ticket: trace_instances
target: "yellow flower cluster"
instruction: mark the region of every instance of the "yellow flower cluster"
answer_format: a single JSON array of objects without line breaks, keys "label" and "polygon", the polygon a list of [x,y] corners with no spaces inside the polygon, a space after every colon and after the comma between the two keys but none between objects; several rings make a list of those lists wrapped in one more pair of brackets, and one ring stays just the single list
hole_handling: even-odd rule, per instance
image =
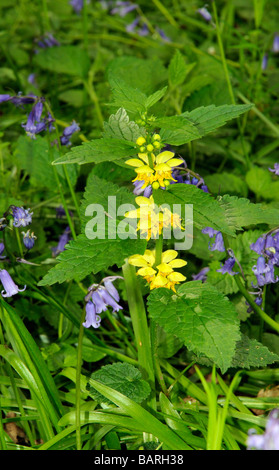
[{"label": "yellow flower cluster", "polygon": [[145,239],[150,241],[150,238],[158,238],[159,235],[161,235],[163,228],[167,228],[171,227],[178,228],[182,229],[181,224],[181,217],[177,214],[173,214],[168,208],[164,207],[157,206],[154,202],[153,195],[148,198],[143,196],[138,196],[135,200],[139,207],[139,208],[125,213],[125,217],[130,218],[136,218],[140,220],[138,220],[137,229],[142,235],[146,234]]},{"label": "yellow flower cluster", "polygon": [[180,273],[175,272],[173,268],[179,268],[184,266],[188,263],[181,259],[176,259],[178,254],[175,250],[168,250],[162,253],[161,262],[159,265],[155,266],[155,251],[146,250],[144,255],[134,255],[129,258],[129,264],[140,268],[137,272],[137,274],[143,277],[150,285],[151,290],[155,288],[164,287],[171,289],[175,292],[175,285],[186,280],[186,277]]},{"label": "yellow flower cluster", "polygon": [[172,169],[182,163],[182,160],[178,158],[173,158],[175,154],[170,151],[164,151],[155,156],[153,151],[157,147],[156,143],[160,145],[158,139],[159,135],[156,140],[154,140],[152,144],[143,145],[147,142],[144,137],[139,137],[136,142],[139,147],[140,152],[138,154],[139,158],[127,159],[126,164],[133,167],[137,175],[133,182],[138,180],[140,181],[144,181],[142,188],[143,189],[149,185],[152,185],[154,189],[158,189],[160,187],[164,187],[170,184],[170,180],[176,181],[172,176]]},{"label": "yellow flower cluster", "polygon": [[[139,148],[138,157],[130,159],[125,163],[134,168],[137,175],[133,182],[138,181],[144,181],[140,189],[144,189],[151,184],[153,189],[166,188],[170,183],[170,181],[176,181],[172,175],[173,168],[180,165],[184,161],[178,158],[174,158],[174,153],[170,151],[159,152],[163,146],[159,135],[155,134],[151,137],[139,137],[136,142]],[[147,249],[143,255],[134,255],[129,257],[129,263],[139,268],[137,274],[143,277],[149,284],[151,290],[155,288],[163,287],[171,289],[175,292],[175,285],[186,280],[186,277],[180,273],[174,271],[174,268],[179,268],[184,266],[188,263],[181,259],[177,259],[178,253],[174,250],[167,250],[161,254],[160,260],[156,259],[155,252]],[[137,229],[148,242],[151,238],[157,238],[162,235],[163,229],[176,228],[184,229],[181,226],[181,218],[178,214],[174,214],[166,207],[156,205],[152,194],[149,198],[142,196],[136,197],[136,202],[139,208],[126,213],[125,217],[138,219],[137,225]]]}]

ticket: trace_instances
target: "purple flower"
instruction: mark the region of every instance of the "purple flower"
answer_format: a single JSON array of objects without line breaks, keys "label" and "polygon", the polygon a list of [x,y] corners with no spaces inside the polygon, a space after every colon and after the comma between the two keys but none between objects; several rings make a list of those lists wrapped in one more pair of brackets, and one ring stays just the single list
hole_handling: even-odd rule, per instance
[{"label": "purple flower", "polygon": [[71,232],[69,227],[67,227],[63,233],[59,238],[59,239],[58,243],[56,247],[51,248],[53,256],[55,257],[56,256],[60,253],[65,250],[65,247],[66,245],[69,241],[69,237]]},{"label": "purple flower", "polygon": [[[263,301],[262,297],[259,294],[254,301],[258,306],[262,306],[261,305]],[[247,302],[245,302],[248,307],[247,312],[248,313],[249,313],[253,312],[253,308],[249,305],[249,302],[245,301]]]},{"label": "purple flower", "polygon": [[83,325],[85,328],[89,328],[91,326],[96,329],[97,328],[100,326],[101,320],[100,316],[96,314],[96,309],[94,304],[92,301],[88,301],[86,305],[86,316],[85,321],[83,324]]},{"label": "purple flower", "polygon": [[[49,48],[55,46],[60,46],[60,44],[54,37],[51,33],[46,33],[46,35],[42,38],[36,41],[38,46],[41,48]],[[38,49],[34,52],[38,53]]]},{"label": "purple flower", "polygon": [[252,429],[248,430],[247,449],[250,450],[279,450],[279,409],[273,409],[270,413],[266,425],[265,432],[262,434],[256,434],[256,430]]},{"label": "purple flower", "polygon": [[26,285],[23,289],[19,289],[17,285],[14,282],[9,273],[5,270],[0,270],[0,281],[1,281],[4,288],[5,289],[1,291],[1,295],[4,297],[10,297],[18,293],[18,292],[22,292],[26,289]]},{"label": "purple flower", "polygon": [[[0,242],[0,255],[1,255],[2,255],[3,251],[4,251],[5,247],[3,242]],[[1,259],[5,259],[5,256],[4,256],[0,256],[0,260]]]},{"label": "purple flower", "polygon": [[116,1],[115,7],[110,11],[110,14],[115,15],[113,14],[118,14],[119,16],[124,17],[129,13],[137,8],[139,6],[136,4],[132,4],[131,2],[127,1]]},{"label": "purple flower", "polygon": [[263,237],[259,237],[256,241],[256,242],[251,244],[250,247],[252,250],[259,254],[262,254],[264,250],[265,246],[265,238]]},{"label": "purple flower", "polygon": [[74,121],[73,120],[72,124],[64,129],[63,134],[60,138],[61,145],[67,145],[65,146],[71,145],[70,138],[72,135],[74,133],[80,130],[80,128],[78,124]]},{"label": "purple flower", "polygon": [[22,207],[20,207],[12,206],[12,214],[14,219],[13,224],[16,227],[24,227],[28,225],[32,222],[32,217],[33,213],[34,212],[30,213],[30,209],[27,209],[27,210]]},{"label": "purple flower", "polygon": [[221,272],[223,274],[227,273],[231,275],[234,275],[239,273],[237,272],[232,271],[233,268],[235,263],[235,258],[231,257],[225,261],[225,262],[223,266],[221,266],[221,268],[217,270],[217,272]]},{"label": "purple flower", "polygon": [[149,198],[152,193],[152,185],[148,185],[146,188],[142,189],[143,184],[144,186],[144,181],[140,181],[138,180],[133,183],[135,187],[133,191],[133,192],[135,195],[139,195],[143,193],[143,196]]},{"label": "purple flower", "polygon": [[141,17],[137,17],[137,18],[127,25],[126,26],[126,31],[130,33],[132,33],[136,30],[135,29],[139,22],[140,18]]},{"label": "purple flower", "polygon": [[203,229],[202,228],[201,232],[208,235],[210,238],[214,238],[214,237],[218,232],[219,231],[212,229],[214,228],[208,227],[207,227]]},{"label": "purple flower", "polygon": [[274,172],[276,176],[279,176],[279,163],[275,163],[274,165],[274,169],[269,168],[269,171],[273,172],[273,174]]},{"label": "purple flower", "polygon": [[207,234],[210,238],[214,238],[215,236],[215,240],[211,245],[210,242],[208,247],[210,251],[215,251],[215,250],[223,252],[225,249],[223,238],[221,232],[213,229],[214,228],[209,227],[205,227],[207,228],[202,229],[202,233]]},{"label": "purple flower", "polygon": [[3,102],[7,101],[11,99],[11,96],[7,94],[0,94],[0,103]]},{"label": "purple flower", "polygon": [[277,53],[279,52],[279,35],[277,32],[274,37],[272,48],[272,52]]},{"label": "purple flower", "polygon": [[43,103],[44,99],[40,98],[33,107],[31,111],[28,116],[28,118],[26,124],[22,124],[22,126],[25,130],[28,136],[29,136],[34,139],[35,138],[35,134],[37,134],[46,129],[46,125],[47,123],[46,119],[41,120],[41,118],[43,110]]},{"label": "purple flower", "polygon": [[273,260],[268,260],[267,264],[263,256],[260,256],[257,261],[257,264],[252,269],[257,279],[257,282],[258,286],[262,286],[267,284],[274,283],[278,282],[279,279],[278,276],[274,277],[274,265],[272,261]]},{"label": "purple flower", "polygon": [[26,233],[24,232],[22,232],[23,236],[23,242],[25,247],[29,250],[33,248],[35,243],[35,240],[38,238],[34,235],[33,231],[31,234],[29,229]]},{"label": "purple flower", "polygon": [[197,10],[200,15],[207,21],[211,21],[212,17],[208,10],[204,7],[201,8]]},{"label": "purple flower", "polygon": [[94,319],[91,321],[95,321],[95,315],[106,311],[108,307],[112,307],[113,312],[118,311],[123,308],[118,303],[120,299],[119,293],[113,284],[113,281],[119,276],[110,276],[105,278],[104,278],[102,282],[104,285],[99,284],[94,284],[88,288],[88,293],[84,300],[86,300],[89,312],[88,321],[86,321],[84,325],[85,327],[94,326],[96,329],[99,325],[101,320],[99,316],[99,322],[97,327],[92,324],[90,319]]},{"label": "purple flower", "polygon": [[262,61],[262,62],[261,66],[262,70],[266,70],[267,69],[268,61],[268,54],[264,54]]},{"label": "purple flower", "polygon": [[162,40],[166,42],[170,42],[170,39],[161,28],[156,27],[156,30],[160,36]]},{"label": "purple flower", "polygon": [[201,280],[203,282],[206,280],[207,276],[206,276],[210,269],[209,267],[205,267],[203,268],[202,268],[200,272],[195,275],[192,275],[193,280]]}]

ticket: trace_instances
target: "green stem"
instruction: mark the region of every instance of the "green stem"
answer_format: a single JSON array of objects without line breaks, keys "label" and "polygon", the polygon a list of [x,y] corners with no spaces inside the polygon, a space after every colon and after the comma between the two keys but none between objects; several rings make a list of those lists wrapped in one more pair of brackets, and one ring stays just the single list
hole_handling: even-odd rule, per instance
[{"label": "green stem", "polygon": [[83,323],[85,319],[85,309],[84,307],[81,319],[78,339],[77,354],[76,380],[76,444],[77,450],[81,450],[82,446],[81,433],[81,424],[80,413],[81,391],[81,377],[82,355],[82,343],[84,330]]},{"label": "green stem", "polygon": [[149,406],[153,409],[156,409],[155,382],[154,375],[153,362],[150,337],[146,313],[145,307],[141,291],[135,272],[135,268],[126,261],[122,269],[125,283],[129,308],[135,336],[136,345],[138,353],[138,358],[139,368],[144,379],[148,381],[152,391],[151,395],[148,401]]}]

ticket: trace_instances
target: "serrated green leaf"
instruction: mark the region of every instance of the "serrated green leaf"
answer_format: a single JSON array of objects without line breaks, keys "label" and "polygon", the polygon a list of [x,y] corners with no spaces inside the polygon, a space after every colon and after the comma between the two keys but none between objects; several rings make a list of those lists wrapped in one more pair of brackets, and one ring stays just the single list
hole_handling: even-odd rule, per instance
[{"label": "serrated green leaf", "polygon": [[[20,168],[26,170],[29,175],[34,186],[42,186],[52,190],[57,190],[57,183],[51,162],[51,158],[58,158],[59,152],[53,147],[51,155],[50,152],[48,142],[40,136],[38,136],[33,140],[25,136],[20,136],[17,143],[15,154]],[[75,165],[71,165],[68,169],[70,180],[73,185],[76,183],[77,173]],[[62,168],[58,168],[58,173],[63,186],[67,187],[67,183],[65,180],[65,176]]]},{"label": "serrated green leaf", "polygon": [[114,114],[110,115],[108,122],[104,122],[104,132],[103,136],[106,138],[115,138],[127,140],[131,142],[135,142],[139,136],[145,136],[145,129],[138,126],[134,121],[130,121],[130,119],[125,109],[120,107],[119,110]]},{"label": "serrated green leaf", "polygon": [[195,109],[190,112],[185,112],[178,116],[174,116],[169,118],[163,118],[155,121],[155,125],[161,128],[161,137],[163,141],[171,145],[181,145],[202,137],[224,125],[230,120],[235,118],[251,109],[254,105],[224,105],[220,106],[210,105],[208,106]]},{"label": "serrated green leaf", "polygon": [[279,200],[279,181],[273,181],[271,174],[267,169],[260,168],[258,167],[254,167],[246,173],[245,178],[249,188],[252,191],[258,196],[256,197],[261,197],[267,200]]},{"label": "serrated green leaf", "polygon": [[[234,276],[228,273],[222,274],[221,272],[217,272],[223,262],[221,263],[216,260],[209,264],[210,271],[207,274],[207,281],[211,284],[221,292],[226,295],[235,293],[239,290],[234,278]],[[237,266],[234,269],[236,273],[238,271]]]},{"label": "serrated green leaf", "polygon": [[235,355],[234,355],[231,366],[234,367],[246,369],[250,369],[252,367],[264,367],[269,364],[271,364],[279,360],[279,356],[270,351],[268,348],[254,339],[250,339],[250,338],[243,334],[239,342],[237,342]]},{"label": "serrated green leaf", "polygon": [[63,156],[55,160],[53,163],[57,165],[64,163],[76,163],[80,165],[87,163],[99,163],[105,161],[117,161],[136,153],[136,147],[134,143],[126,140],[114,138],[101,138],[90,142],[86,142],[79,146],[74,147],[67,153]]},{"label": "serrated green leaf", "polygon": [[179,184],[175,184],[170,186],[167,191],[159,190],[154,195],[156,204],[161,204],[165,203],[170,205],[177,204],[181,204],[182,218],[183,216],[184,204],[193,204],[193,219],[194,225],[201,229],[206,227],[210,227],[233,236],[235,232],[234,227],[228,225],[223,208],[218,203],[214,198],[194,185]]},{"label": "serrated green leaf", "polygon": [[167,90],[167,86],[162,89],[155,92],[147,97],[144,104],[145,108],[148,109],[150,108],[160,100],[165,94]]},{"label": "serrated green leaf", "polygon": [[62,46],[42,49],[34,56],[34,62],[40,67],[45,70],[48,70],[52,72],[60,73],[85,78],[90,66],[90,61],[86,51],[78,46],[70,45],[60,45]]},{"label": "serrated green leaf", "polygon": [[235,350],[236,342],[240,339],[239,328],[239,321],[234,307],[226,297],[210,284],[199,281],[192,281],[185,283],[179,287],[176,294],[164,288],[153,290],[149,296],[148,301],[148,310],[151,317],[169,333],[175,334],[179,339],[183,340],[187,348],[193,351],[197,354],[203,354],[213,361],[224,373],[230,365]]},{"label": "serrated green leaf", "polygon": [[125,108],[129,112],[134,113],[138,112],[142,112],[146,110],[145,103],[147,97],[143,92],[138,89],[132,87],[125,82],[125,81],[115,77],[110,77],[110,84],[113,97],[113,102],[111,103],[115,106]]},{"label": "serrated green leaf", "polygon": [[[146,241],[142,239],[137,238],[135,233],[135,238],[124,238],[125,225],[122,229],[119,225],[125,218],[117,212],[120,205],[125,204],[132,204],[134,201],[134,196],[125,188],[120,188],[116,185],[101,179],[92,172],[88,178],[86,188],[82,202],[80,211],[81,219],[81,229],[83,233],[78,236],[76,240],[72,240],[65,248],[66,248],[57,258],[58,264],[50,270],[40,282],[39,285],[51,285],[57,282],[60,283],[72,279],[81,280],[91,273],[95,274],[115,264],[119,267],[123,265],[126,258],[131,255],[137,253],[143,254],[146,246]],[[100,231],[94,239],[90,233],[94,227],[89,228],[87,225],[92,218],[98,221]],[[87,216],[86,209],[92,204],[97,204],[100,208],[100,213],[92,215],[91,211]],[[109,196],[113,196],[112,200]],[[127,206],[126,210],[130,210]]]},{"label": "serrated green leaf", "polygon": [[251,203],[249,199],[243,198],[239,198],[236,196],[225,195],[217,199],[218,203],[224,211],[226,221],[229,227],[233,230],[240,230],[244,227],[248,227],[252,225],[263,224],[267,224],[273,227],[279,225],[279,210],[260,204]]},{"label": "serrated green leaf", "polygon": [[137,253],[143,254],[147,243],[143,240],[128,239],[124,240],[120,239],[95,239],[91,240],[81,233],[75,240],[70,241],[65,250],[57,258],[58,263],[50,270],[38,284],[40,286],[63,282],[74,279],[78,281],[83,279],[91,273],[95,274],[113,265],[117,265],[120,268],[123,264],[125,259],[131,255]]},{"label": "serrated green leaf", "polygon": [[[120,392],[135,402],[140,403],[146,399],[149,395],[151,390],[149,385],[146,381],[142,379],[142,375],[140,371],[132,365],[125,363],[113,363],[115,364],[107,365],[102,367],[91,375],[91,378]],[[91,387],[90,392],[94,399],[101,403],[111,404],[112,402],[94,389]]]},{"label": "serrated green leaf", "polygon": [[172,86],[176,86],[182,84],[186,76],[187,72],[187,68],[184,57],[183,56],[179,50],[177,49],[170,62],[168,69],[168,75],[169,81]]}]

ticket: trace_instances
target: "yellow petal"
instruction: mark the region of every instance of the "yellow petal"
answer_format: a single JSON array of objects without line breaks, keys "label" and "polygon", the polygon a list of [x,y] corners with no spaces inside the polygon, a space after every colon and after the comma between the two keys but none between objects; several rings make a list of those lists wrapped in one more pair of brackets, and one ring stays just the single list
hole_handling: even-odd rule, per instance
[{"label": "yellow petal", "polygon": [[144,257],[143,255],[133,255],[129,257],[128,261],[131,265],[139,267],[148,266],[148,262],[147,261]]},{"label": "yellow petal", "polygon": [[154,204],[154,202],[153,198],[149,198],[142,196],[137,196],[135,200],[137,205],[141,206],[145,206],[145,205],[149,206],[153,204]]},{"label": "yellow petal", "polygon": [[157,155],[156,159],[156,163],[164,163],[171,159],[171,158],[176,154],[170,151],[164,151]]},{"label": "yellow petal", "polygon": [[138,157],[142,160],[147,164],[149,163],[148,154],[146,153],[138,153]]},{"label": "yellow petal", "polygon": [[183,162],[183,160],[177,158],[173,158],[169,160],[168,159],[167,164],[168,166],[172,167],[181,165]]},{"label": "yellow petal", "polygon": [[152,269],[154,268],[148,267],[141,267],[137,272],[137,274],[144,277],[146,276],[151,277],[149,276],[154,276],[156,274],[156,270]]},{"label": "yellow petal", "polygon": [[159,272],[165,275],[166,275],[170,274],[173,270],[169,265],[165,263],[160,263],[162,264],[157,265],[157,270],[158,268]]},{"label": "yellow petal", "polygon": [[144,173],[147,174],[151,174],[155,171],[152,169],[147,165],[143,165],[141,166],[140,166],[135,169],[136,173],[140,173],[140,174]]},{"label": "yellow petal", "polygon": [[168,279],[172,282],[181,282],[187,279],[186,278],[186,277],[180,273],[176,272],[172,272],[168,277]]},{"label": "yellow petal", "polygon": [[159,274],[153,279],[152,278],[151,284],[151,288],[156,288],[163,287],[168,283],[167,279]]},{"label": "yellow petal", "polygon": [[128,165],[135,167],[141,167],[142,165],[142,161],[138,159],[130,159],[125,162]]},{"label": "yellow petal", "polygon": [[168,263],[177,257],[178,253],[177,251],[173,250],[166,250],[166,251],[162,253],[162,262],[164,263]]},{"label": "yellow petal", "polygon": [[138,209],[134,209],[136,210],[129,211],[124,214],[125,217],[130,218],[137,218],[139,217],[138,213]]},{"label": "yellow petal", "polygon": [[187,265],[187,262],[181,259],[177,259],[177,260],[170,261],[169,266],[171,266],[173,268],[179,268],[184,266]]}]

